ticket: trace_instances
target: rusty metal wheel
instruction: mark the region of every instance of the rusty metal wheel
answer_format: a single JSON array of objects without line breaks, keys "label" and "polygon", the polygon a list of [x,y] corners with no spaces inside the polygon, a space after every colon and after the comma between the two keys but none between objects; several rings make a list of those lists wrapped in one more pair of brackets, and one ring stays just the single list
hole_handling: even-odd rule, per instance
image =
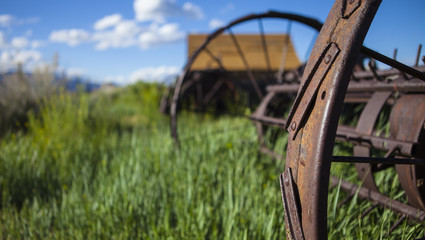
[{"label": "rusty metal wheel", "polygon": [[[280,178],[282,196],[285,212],[285,222],[288,239],[327,239],[327,203],[331,161],[373,164],[400,164],[404,165],[398,170],[400,178],[406,179],[401,181],[404,189],[412,194],[409,198],[410,206],[381,195],[370,186],[370,188],[355,186],[345,181],[332,178],[332,182],[338,181],[342,187],[362,197],[370,199],[410,218],[421,221],[425,220],[425,212],[417,207],[423,208],[423,169],[418,165],[425,165],[425,160],[416,158],[422,157],[424,139],[423,123],[425,116],[423,95],[409,94],[401,96],[394,105],[391,115],[391,131],[392,137],[380,143],[378,138],[369,135],[375,120],[363,118],[359,121],[369,123],[357,125],[356,139],[350,138],[350,130],[340,135],[337,131],[339,118],[357,54],[361,51],[367,55],[399,70],[401,76],[414,81],[425,80],[423,73],[361,46],[381,0],[342,0],[335,2],[317,39],[303,75],[300,89],[285,124],[289,133],[285,169]],[[337,137],[364,142],[382,147],[396,156],[392,158],[368,157],[369,153],[363,153],[364,157],[346,157],[332,156],[334,144]],[[388,97],[388,93],[380,93],[371,97],[378,99],[375,103],[382,105]],[[369,105],[367,112],[379,111],[381,107]],[[398,158],[405,155],[411,158]],[[397,87],[396,81],[393,87]]]},{"label": "rusty metal wheel", "polygon": [[[233,97],[242,91],[253,96],[248,96],[253,105],[258,104],[263,97],[265,92],[265,86],[274,83],[282,81],[282,76],[289,73],[284,70],[293,68],[287,61],[287,57],[295,52],[287,46],[292,46],[289,38],[292,22],[302,25],[315,32],[319,31],[322,25],[320,22],[315,19],[293,14],[270,11],[265,13],[249,15],[235,20],[205,37],[205,41],[196,49],[188,60],[181,74],[175,84],[170,108],[171,128],[171,134],[177,144],[179,140],[177,125],[177,113],[188,93],[189,92],[193,93],[197,109],[204,109],[206,105],[213,100],[217,100],[225,88]],[[259,33],[255,37],[259,39],[261,51],[255,60],[261,64],[253,64],[248,56],[249,53],[245,53],[237,36],[234,32],[235,27],[251,22],[258,22]],[[286,36],[283,40],[283,48],[277,52],[271,49],[270,38],[265,32],[263,24],[267,20],[271,20],[288,21]],[[229,38],[229,43],[237,54],[238,59],[226,59],[226,56],[219,56],[212,50],[215,43],[224,38]],[[225,62],[234,62],[237,61],[241,67],[233,69],[227,69]],[[272,61],[272,54],[279,54],[280,62]],[[209,59],[207,60],[199,60],[201,55]]]}]

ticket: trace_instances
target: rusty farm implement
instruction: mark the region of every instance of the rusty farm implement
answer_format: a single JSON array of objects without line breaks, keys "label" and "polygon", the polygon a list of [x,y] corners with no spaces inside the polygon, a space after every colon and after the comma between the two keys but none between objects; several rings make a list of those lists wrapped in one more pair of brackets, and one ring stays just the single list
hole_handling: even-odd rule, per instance
[{"label": "rusty farm implement", "polygon": [[[238,89],[247,92],[252,105],[258,106],[249,117],[255,123],[262,152],[278,159],[285,159],[285,169],[280,178],[287,236],[291,239],[327,239],[327,211],[329,186],[340,188],[349,194],[340,204],[344,204],[355,195],[359,198],[371,201],[372,205],[362,213],[361,218],[377,207],[390,209],[400,215],[400,219],[390,228],[389,233],[404,220],[423,222],[425,218],[425,70],[420,45],[414,66],[407,66],[396,60],[396,56],[389,58],[363,46],[363,41],[380,4],[380,0],[337,0],[323,25],[317,20],[297,15],[274,12],[251,15],[236,20],[208,36],[192,54],[175,85],[170,108],[172,136],[178,143],[177,114],[179,107],[184,106],[184,99],[192,96],[198,109],[212,102],[218,102],[225,92],[236,94]],[[320,32],[316,39],[307,63],[291,65],[287,61],[294,50],[290,38],[290,31],[274,40],[284,42],[278,48],[279,62],[270,53],[272,38],[263,32],[262,19],[276,18],[298,23]],[[384,195],[376,184],[374,174],[389,168],[394,168],[408,202],[399,201]],[[254,53],[246,52],[242,37],[233,33],[232,28],[247,21],[257,21],[260,34],[247,42],[255,42],[258,51]],[[354,163],[361,186],[330,175],[331,162]],[[288,138],[286,157],[274,151],[265,139],[269,137],[266,133],[271,127],[286,133],[274,136]],[[220,45],[214,45],[214,40],[220,40],[231,44],[240,64],[236,67],[228,67],[226,55],[219,51]],[[352,156],[333,156],[335,142],[351,143]],[[340,115],[348,110],[356,123],[349,124],[340,120]],[[376,127],[381,115],[389,128],[387,133]],[[261,62],[261,66],[249,60],[250,56]],[[377,67],[376,61],[389,67],[382,69]],[[360,110],[352,114],[353,105]],[[198,60],[202,54],[207,60]]]}]

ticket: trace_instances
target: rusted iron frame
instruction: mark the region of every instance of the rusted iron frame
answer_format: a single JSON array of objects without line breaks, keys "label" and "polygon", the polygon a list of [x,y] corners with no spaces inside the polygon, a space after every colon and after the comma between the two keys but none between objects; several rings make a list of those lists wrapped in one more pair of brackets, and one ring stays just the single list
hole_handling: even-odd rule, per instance
[{"label": "rusted iron frame", "polygon": [[394,165],[392,164],[411,165],[425,165],[425,159],[402,158],[396,158],[374,157],[370,157],[350,156],[332,156],[332,162],[336,162],[355,163],[364,163],[377,164],[381,163],[385,164],[389,164]]},{"label": "rusted iron frame", "polygon": [[[375,75],[370,71],[357,71],[353,73],[354,77],[359,81],[357,82],[350,82],[348,88],[347,92],[361,92],[370,91],[374,92],[379,91],[391,91],[414,92],[425,92],[425,83],[422,83],[420,80],[414,81],[414,79],[408,82],[401,81],[397,81],[397,78],[393,79],[391,83],[379,82],[372,82],[367,79],[372,79]],[[280,84],[276,85],[270,85],[266,87],[266,91],[283,92],[281,93],[290,92],[297,92],[299,88],[300,84]],[[376,73],[380,78],[393,77],[391,76],[399,75],[399,70],[395,69],[389,69],[387,70],[377,70]],[[425,71],[425,66],[418,66],[413,68],[420,71]]]},{"label": "rusted iron frame", "polygon": [[[256,122],[255,123],[257,133],[257,137],[260,144],[260,151],[262,147],[263,148],[266,148],[264,141],[264,137],[263,126],[262,122],[270,122],[268,121],[263,121],[263,119],[259,118],[265,116],[267,109],[267,107],[271,100],[275,97],[276,93],[274,92],[268,92],[266,96],[264,97],[255,111],[251,116],[251,119]],[[279,121],[279,119],[274,119],[273,121]],[[279,126],[279,125],[280,124],[276,125]]]},{"label": "rusted iron frame", "polygon": [[425,92],[425,83],[419,82],[411,82],[413,81],[405,82],[399,82],[395,81],[391,83],[383,83],[379,82],[371,83],[353,83],[349,84],[348,88],[348,92],[374,92],[382,91],[405,92]]},{"label": "rusted iron frame", "polygon": [[376,63],[374,60],[375,59],[371,59],[368,63],[369,68],[372,73],[374,77],[374,80],[377,81],[382,81],[383,79],[377,74],[377,70]]},{"label": "rusted iron frame", "polygon": [[[389,98],[393,92],[390,91],[386,92],[375,92],[367,103],[363,110],[357,123],[356,129],[356,133],[370,135],[373,133],[374,127],[380,113],[388,98]],[[363,186],[375,191],[380,192],[375,182],[374,178],[371,164],[359,163],[355,164],[358,175],[358,178],[363,182]],[[370,157],[370,148],[362,145],[358,145],[353,147],[353,154],[356,156]]]},{"label": "rusted iron frame", "polygon": [[379,150],[388,151],[394,147],[398,147],[401,155],[411,157],[417,143],[413,142],[401,141],[396,139],[381,137],[371,135],[361,134],[349,131],[345,128],[341,128],[339,127],[337,132],[335,136],[337,141],[342,141],[352,143],[356,145],[364,146],[372,148]]},{"label": "rusted iron frame", "polygon": [[266,116],[267,108],[271,100],[276,96],[276,92],[268,92],[266,96],[264,97],[255,111],[249,118],[254,122],[256,129],[258,141],[260,144],[260,152],[270,156],[274,159],[282,159],[283,157],[282,155],[277,153],[269,148],[266,144],[264,140],[264,125],[269,126],[280,128],[284,128],[285,124],[285,120],[278,118]]},{"label": "rusted iron frame", "polygon": [[[376,72],[380,77],[385,78],[389,76],[396,75],[397,75],[401,72],[399,70],[391,68],[392,69],[381,70],[377,70]],[[364,79],[373,78],[373,73],[369,71],[354,71],[353,74],[357,79]],[[425,70],[425,66],[421,65],[423,66],[415,66],[411,68],[413,68],[419,71],[424,72]]]},{"label": "rusted iron frame", "polygon": [[414,64],[415,67],[418,66],[419,61],[422,48],[422,44],[419,44],[417,52],[416,60],[415,61],[415,66]]},{"label": "rusted iron frame", "polygon": [[286,121],[282,119],[272,117],[256,115],[257,114],[254,114],[250,116],[249,119],[253,121],[259,122],[265,125],[277,127],[283,129],[284,129]]},{"label": "rusted iron frame", "polygon": [[282,201],[284,206],[285,216],[285,222],[287,233],[289,239],[300,240],[304,240],[304,235],[301,223],[299,200],[299,195],[296,184],[294,182],[292,174],[291,168],[287,168],[280,176],[279,181],[280,179],[280,184],[282,196]]},{"label": "rusted iron frame", "polygon": [[[417,141],[418,143],[412,155],[415,158],[425,158],[425,150],[424,152],[425,139],[423,135],[425,134],[425,95],[421,94],[408,94],[400,97],[397,102],[393,107],[390,117],[390,127],[391,137],[397,139],[404,141]],[[425,177],[424,167],[415,165],[411,166],[401,165],[396,165],[395,167],[399,178],[400,184],[405,191],[409,204],[418,208],[425,209],[425,194],[422,185],[417,181],[422,181]]]},{"label": "rusted iron frame", "polygon": [[186,92],[188,88],[197,82],[201,79],[201,73],[199,72],[194,72],[194,74],[195,76],[190,78],[190,79],[183,84],[181,90],[182,88],[182,92]]},{"label": "rusted iron frame", "polygon": [[361,52],[368,56],[373,58],[390,66],[400,71],[410,75],[423,81],[425,81],[425,75],[424,73],[417,70],[416,69],[406,65],[388,57],[377,52],[373,50],[363,46],[361,49]]},{"label": "rusted iron frame", "polygon": [[[417,144],[416,142],[411,142],[403,141],[395,139],[364,134],[356,133],[354,129],[350,127],[344,126],[338,126],[335,138],[338,141],[348,142],[357,145],[384,151],[390,151],[396,148],[399,150],[400,155],[410,157]],[[264,116],[259,116],[254,114],[249,117],[252,121],[260,122],[265,125],[277,127],[283,129],[286,122],[284,119],[282,119]]]},{"label": "rusted iron frame", "polygon": [[[413,151],[407,156],[416,158],[412,159],[394,158],[388,158],[399,150],[399,146],[394,145],[389,151],[384,158],[352,157],[347,157],[333,156],[332,161],[340,162],[367,163],[372,163],[378,166],[381,165],[395,165],[399,178],[401,184],[409,201],[409,205],[398,203],[391,203],[395,204],[392,210],[402,215],[401,219],[392,226],[387,234],[394,230],[407,214],[417,212],[422,212],[422,217],[414,220],[419,221],[423,221],[425,212],[423,212],[423,198],[416,179],[424,175],[418,177],[415,172],[415,167],[425,165],[424,155],[419,155]],[[393,108],[391,115],[391,124],[392,138],[401,141],[420,141],[419,137],[423,131],[424,121],[423,122],[425,106],[424,103],[425,99],[424,95],[405,95],[401,97]],[[375,202],[378,200],[369,194],[364,194],[364,198],[368,199]],[[363,188],[367,189],[373,192],[377,193],[377,191],[363,184]],[[415,143],[416,148],[420,148],[419,144],[424,143]],[[395,136],[393,132],[394,126],[397,129]],[[381,196],[380,198],[386,201],[387,197]],[[356,191],[352,190],[349,194],[353,194]],[[398,123],[396,120],[401,121],[402,124]],[[380,205],[386,206],[384,203]]]},{"label": "rusted iron frame", "polygon": [[384,195],[364,187],[360,187],[354,184],[336,177],[332,176],[331,179],[331,185],[336,186],[340,185],[340,188],[344,191],[350,194],[358,194],[360,199],[367,199],[375,203],[384,208],[389,209],[393,211],[402,215],[406,215],[412,220],[419,222],[425,221],[425,211],[416,208],[408,205],[396,200],[390,198]]},{"label": "rusted iron frame", "polygon": [[[290,136],[288,143],[285,169],[291,169],[298,189],[301,207],[301,213],[293,213],[301,215],[302,230],[306,239],[327,239],[327,197],[331,159],[339,115],[342,108],[343,101],[354,64],[364,38],[380,3],[379,0],[362,1],[348,0],[346,1],[336,1],[317,39],[304,73],[300,90],[297,95],[298,103],[293,105],[286,123]],[[309,108],[305,109],[301,103],[307,102]],[[339,51],[332,50],[332,43]],[[302,100],[303,96],[307,96],[307,101]],[[332,66],[323,65],[322,61]]]},{"label": "rusted iron frame", "polygon": [[210,34],[201,46],[196,50],[195,50],[186,63],[184,68],[176,82],[175,85],[170,108],[170,119],[171,135],[176,145],[180,144],[178,140],[177,119],[177,106],[179,103],[179,99],[181,91],[182,85],[186,79],[186,75],[187,76],[193,63],[198,56],[212,40],[221,34],[227,29],[232,27],[242,22],[260,18],[271,18],[286,19],[295,21],[301,23],[310,27],[318,31],[322,28],[322,23],[316,19],[303,16],[295,14],[288,13],[284,13],[273,11],[269,11],[261,14],[252,14],[235,20],[229,23],[228,25],[221,28]]},{"label": "rusted iron frame", "polygon": [[[410,82],[399,82],[395,81],[391,83],[373,82],[351,82],[348,87],[347,91],[348,93],[357,92],[374,92],[383,91],[406,92],[425,92],[425,83],[409,81]],[[280,85],[270,85],[265,88],[268,92],[291,93],[297,92],[299,88],[300,84],[284,84]]]}]

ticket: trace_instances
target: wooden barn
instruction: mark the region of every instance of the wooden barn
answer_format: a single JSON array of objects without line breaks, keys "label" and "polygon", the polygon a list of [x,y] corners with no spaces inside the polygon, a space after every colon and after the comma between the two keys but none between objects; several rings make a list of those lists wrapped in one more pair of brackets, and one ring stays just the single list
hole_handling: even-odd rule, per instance
[{"label": "wooden barn", "polygon": [[264,95],[266,86],[278,83],[280,79],[290,79],[285,74],[293,74],[294,71],[289,71],[300,67],[301,63],[294,48],[291,38],[285,34],[189,34],[187,38],[188,62],[184,71],[180,92],[181,96],[179,101],[184,108],[189,109],[203,110],[207,105],[220,111],[228,108],[229,104],[238,102],[242,106],[256,106]]}]

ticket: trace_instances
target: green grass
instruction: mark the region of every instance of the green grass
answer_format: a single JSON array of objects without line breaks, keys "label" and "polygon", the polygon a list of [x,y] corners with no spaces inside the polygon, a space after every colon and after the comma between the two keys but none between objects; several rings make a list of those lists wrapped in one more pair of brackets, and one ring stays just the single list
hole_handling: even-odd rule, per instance
[{"label": "green grass", "polygon": [[[157,85],[139,84],[112,93],[91,95],[65,93],[46,101],[40,117],[31,116],[28,125],[28,133],[12,133],[2,139],[0,147],[0,239],[51,239],[90,239],[94,238],[123,239],[275,239],[284,237],[284,224],[278,176],[283,169],[284,163],[259,154],[254,124],[243,118],[201,116],[185,113],[179,120],[182,142],[181,148],[177,150],[171,139],[168,125],[169,119],[158,112],[158,106],[161,90]],[[341,208],[336,209],[337,203],[345,197],[344,193],[331,189],[329,194],[328,215],[328,229],[330,239],[386,239],[385,233],[398,216],[378,208],[362,220],[358,216],[371,204],[355,198]],[[404,201],[394,172],[377,176],[379,182],[385,192]],[[421,224],[406,223],[390,235],[394,239],[409,239],[421,236],[423,232]],[[355,169],[343,164],[335,164],[332,168],[332,174],[355,180]],[[283,153],[285,142],[283,138],[275,147]],[[346,154],[345,148],[336,148],[337,153]]]}]

